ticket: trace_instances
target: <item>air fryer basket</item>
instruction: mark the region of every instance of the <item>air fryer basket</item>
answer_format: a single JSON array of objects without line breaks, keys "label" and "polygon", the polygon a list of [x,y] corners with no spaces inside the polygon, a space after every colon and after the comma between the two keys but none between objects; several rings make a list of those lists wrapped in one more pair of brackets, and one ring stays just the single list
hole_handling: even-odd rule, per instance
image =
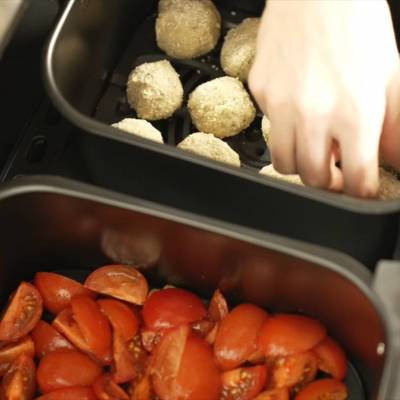
[{"label": "air fryer basket", "polygon": [[[50,40],[45,60],[45,79],[48,92],[55,105],[65,117],[82,129],[79,146],[90,167],[96,184],[112,183],[112,189],[132,194],[135,179],[143,185],[133,194],[146,198],[157,196],[155,200],[187,210],[194,197],[197,201],[192,210],[198,213],[215,216],[234,222],[341,250],[351,255],[372,269],[379,259],[392,257],[398,234],[400,201],[370,201],[351,198],[310,188],[298,187],[266,177],[260,177],[255,169],[265,164],[269,157],[260,133],[260,113],[253,125],[243,133],[228,141],[239,152],[246,168],[234,168],[181,151],[173,146],[193,129],[185,107],[179,111],[169,120],[157,124],[164,134],[167,144],[163,145],[121,132],[107,125],[133,113],[127,106],[123,89],[130,69],[140,62],[158,59],[162,52],[155,46],[153,27],[157,2],[134,0],[89,0],[84,2],[70,0]],[[215,52],[193,62],[171,60],[181,74],[186,93],[199,83],[220,74]],[[223,16],[225,30],[246,16],[260,14],[264,0],[230,2],[221,0],[216,2]]]},{"label": "air fryer basket", "polygon": [[395,387],[398,332],[398,306],[390,308],[398,289],[388,290],[388,280],[398,279],[400,268],[382,262],[374,285],[385,303],[386,308],[371,287],[373,283],[370,272],[350,258],[339,253],[276,236],[182,212],[61,178],[35,177],[21,179],[5,186],[0,192],[0,223],[2,227],[0,245],[0,296],[3,303],[21,279],[30,280],[37,270],[56,270],[78,279],[87,275],[90,270],[110,261],[138,264],[153,286],[169,283],[189,288],[207,298],[217,286],[222,289],[232,303],[244,301],[253,302],[274,311],[300,311],[320,319],[326,324],[330,333],[342,343],[349,355],[352,365],[346,380],[350,390],[350,400],[372,399],[393,400],[400,398],[400,392]]}]

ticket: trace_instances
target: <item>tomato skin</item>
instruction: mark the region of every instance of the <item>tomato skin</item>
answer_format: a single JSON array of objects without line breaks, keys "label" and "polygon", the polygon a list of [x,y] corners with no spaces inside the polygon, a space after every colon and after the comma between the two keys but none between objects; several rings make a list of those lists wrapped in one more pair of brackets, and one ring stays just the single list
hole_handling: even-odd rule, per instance
[{"label": "tomato skin", "polygon": [[146,372],[140,379],[132,382],[130,388],[131,396],[131,400],[154,400],[155,396],[154,390],[151,382],[150,377]]},{"label": "tomato skin", "polygon": [[270,388],[280,389],[285,387],[299,389],[303,387],[310,382],[314,380],[317,374],[317,356],[311,351],[292,355],[289,356],[279,357],[274,360],[270,374],[271,374]]},{"label": "tomato skin", "polygon": [[130,340],[136,335],[139,327],[139,320],[137,316],[129,306],[122,302],[118,300],[110,299],[101,299],[97,301],[103,314],[108,318],[114,330],[119,331],[127,342]]},{"label": "tomato skin", "polygon": [[99,400],[129,400],[129,397],[125,391],[118,385],[114,382],[109,374],[104,374],[97,379],[93,385],[93,389],[96,395]]},{"label": "tomato skin", "polygon": [[37,380],[39,387],[43,393],[48,393],[62,388],[80,386],[91,386],[102,373],[102,368],[90,358],[86,355],[75,350],[59,350],[46,354],[39,362],[37,373]]},{"label": "tomato skin", "polygon": [[208,314],[211,321],[218,322],[224,319],[228,313],[229,311],[227,303],[225,297],[224,297],[219,289],[216,289],[213,295],[209,304],[208,310]]},{"label": "tomato skin", "polygon": [[345,353],[338,343],[331,338],[327,337],[318,345],[314,349],[315,354],[317,355],[318,361],[318,365],[319,369],[329,374],[334,378],[339,380],[343,380],[346,375],[347,371],[347,358]]},{"label": "tomato skin", "polygon": [[32,358],[26,354],[21,354],[12,364],[2,380],[0,393],[1,399],[10,400],[32,400],[34,396],[36,387],[35,378],[35,365]]},{"label": "tomato skin", "polygon": [[36,351],[36,355],[40,358],[50,352],[61,349],[74,349],[74,346],[53,327],[43,320],[39,320],[32,332],[30,333],[34,343],[34,347]]},{"label": "tomato skin", "polygon": [[289,400],[289,392],[288,388],[283,388],[281,389],[274,389],[265,391],[259,394],[255,399],[256,400]]},{"label": "tomato skin", "polygon": [[143,317],[146,327],[155,330],[159,330],[168,329],[182,324],[186,324],[201,320],[205,317],[207,312],[203,303],[199,297],[192,293],[186,290],[177,288],[167,288],[151,293],[144,304],[142,312]]},{"label": "tomato skin", "polygon": [[97,358],[105,364],[111,362],[112,356],[112,337],[111,328],[108,320],[101,311],[97,302],[88,296],[84,295],[79,295],[72,298],[71,305],[74,317],[86,342],[93,353]]},{"label": "tomato skin", "polygon": [[40,318],[43,311],[43,304],[41,296],[38,290],[32,285],[26,282],[22,282],[15,293],[10,302],[0,323],[0,341],[16,341],[27,335],[34,327]]},{"label": "tomato skin", "polygon": [[135,360],[132,353],[129,351],[127,343],[124,339],[121,333],[114,331],[113,340],[113,353],[114,357],[113,370],[113,380],[117,383],[124,383],[129,381],[133,379],[137,374]]},{"label": "tomato skin", "polygon": [[261,392],[267,381],[267,369],[265,365],[259,365],[259,366],[239,368],[233,370],[227,371],[222,374],[222,395],[221,400],[252,400]]},{"label": "tomato skin", "polygon": [[35,399],[38,400],[98,400],[92,388],[90,387],[71,387],[57,390],[41,396]]},{"label": "tomato skin", "polygon": [[117,264],[103,266],[93,271],[85,281],[85,287],[96,292],[135,304],[142,305],[146,299],[148,291],[148,285],[146,280],[140,272],[134,268],[129,266]]},{"label": "tomato skin", "polygon": [[251,355],[255,353],[258,348],[258,338],[260,330],[264,323],[268,318],[268,314],[261,308],[251,304],[241,304],[233,309],[221,322],[216,337],[214,347],[214,354],[218,366],[224,370],[232,369],[237,367],[248,359]]},{"label": "tomato skin", "polygon": [[306,352],[314,347],[326,337],[326,328],[318,321],[305,316],[289,314],[279,314],[272,317],[266,321],[261,330],[259,339],[260,347],[263,351],[266,357],[283,356]]},{"label": "tomato skin", "polygon": [[337,380],[333,379],[321,379],[313,382],[308,385],[296,395],[295,400],[346,400],[348,395],[347,388],[345,384]]},{"label": "tomato skin", "polygon": [[0,376],[4,375],[7,371],[11,365],[21,354],[25,354],[33,359],[35,352],[35,346],[30,336],[26,336],[19,341],[15,343],[11,343],[0,348]]},{"label": "tomato skin", "polygon": [[71,298],[77,295],[86,295],[94,297],[94,293],[90,291],[77,281],[56,273],[48,272],[39,272],[35,274],[34,284],[42,295],[45,308],[53,314],[57,314],[67,307],[70,304]]}]

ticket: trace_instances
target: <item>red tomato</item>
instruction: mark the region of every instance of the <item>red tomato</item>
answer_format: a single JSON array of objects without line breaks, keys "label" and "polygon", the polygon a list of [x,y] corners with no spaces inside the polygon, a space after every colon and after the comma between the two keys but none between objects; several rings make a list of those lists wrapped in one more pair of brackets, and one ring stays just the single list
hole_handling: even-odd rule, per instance
[{"label": "red tomato", "polygon": [[72,297],[82,294],[92,296],[94,297],[94,293],[91,292],[78,282],[69,278],[56,273],[46,272],[36,272],[34,283],[42,295],[45,308],[54,314],[57,314],[68,306]]},{"label": "red tomato", "polygon": [[213,328],[207,335],[205,338],[206,342],[211,345],[214,345],[217,335],[219,328],[219,323],[215,323],[214,327]]},{"label": "red tomato", "polygon": [[134,400],[151,400],[155,399],[155,395],[153,387],[151,381],[150,377],[148,374],[144,374],[139,380],[135,381],[133,381],[130,387],[131,393],[131,399]]},{"label": "red tomato", "polygon": [[226,300],[218,288],[214,293],[209,304],[208,310],[208,314],[211,320],[217,322],[218,322],[225,318],[229,311],[228,306]]},{"label": "red tomato", "polygon": [[41,396],[35,399],[38,400],[98,400],[92,388],[90,387],[72,387],[70,388],[66,388],[57,390]]},{"label": "red tomato", "polygon": [[305,316],[285,314],[280,314],[272,317],[266,321],[261,330],[259,341],[260,347],[264,352],[267,357],[282,356],[305,352],[313,348],[326,337],[326,328],[318,321]]},{"label": "red tomato", "polygon": [[129,400],[129,397],[125,391],[110,378],[112,377],[108,374],[104,374],[97,379],[93,386],[94,391],[96,395],[99,400]]},{"label": "red tomato", "polygon": [[80,386],[91,386],[102,373],[102,368],[90,358],[86,355],[75,350],[59,350],[54,352],[49,353],[42,358],[39,362],[37,373],[37,381],[40,388],[43,393],[48,393],[62,388]]},{"label": "red tomato", "polygon": [[266,383],[267,377],[267,369],[265,365],[259,366],[239,368],[233,370],[227,371],[222,374],[222,393],[221,400],[251,400],[261,392]]},{"label": "red tomato", "polygon": [[289,392],[288,388],[283,388],[281,389],[274,389],[265,391],[259,394],[255,399],[256,400],[289,400]]},{"label": "red tomato", "polygon": [[206,338],[209,333],[213,330],[216,323],[207,319],[202,319],[204,320],[194,322],[190,324],[192,331],[198,335],[203,338]]},{"label": "red tomato", "polygon": [[93,353],[99,360],[106,364],[111,361],[112,347],[112,337],[111,328],[108,320],[101,311],[97,302],[88,296],[84,295],[79,295],[72,298],[71,305],[74,317],[86,342]]},{"label": "red tomato", "polygon": [[144,321],[147,327],[154,330],[158,330],[167,329],[181,324],[185,324],[201,320],[206,316],[206,309],[203,303],[199,297],[189,291],[177,288],[166,288],[152,293],[147,299],[143,307],[143,315]]},{"label": "red tomato", "polygon": [[30,337],[27,336],[15,343],[12,343],[0,348],[0,376],[6,373],[10,366],[21,354],[25,354],[33,359],[35,352],[35,348],[34,343]]},{"label": "red tomato", "polygon": [[106,316],[109,320],[114,330],[120,332],[123,336],[126,341],[131,340],[136,334],[139,326],[139,322],[138,318],[131,308],[127,305],[118,300],[110,299],[101,299],[97,301],[101,310]]},{"label": "red tomato", "polygon": [[339,380],[343,380],[346,374],[347,370],[347,358],[345,353],[339,345],[332,338],[328,337],[313,349],[316,354],[318,359],[318,365],[319,369],[329,374],[334,378]]},{"label": "red tomato", "polygon": [[264,323],[268,318],[268,314],[262,309],[256,306],[249,304],[241,304],[233,309],[221,322],[215,341],[214,350],[214,354],[218,365],[225,370],[232,369],[237,367],[248,359],[258,348],[258,338],[260,330]]},{"label": "red tomato", "polygon": [[124,300],[130,303],[141,305],[145,302],[148,291],[148,285],[146,280],[142,274],[133,267],[114,264],[116,265],[108,265],[97,269],[89,275],[85,282],[86,287],[96,292],[123,300]]},{"label": "red tomato", "polygon": [[113,340],[113,351],[114,359],[113,370],[113,380],[117,383],[123,383],[127,382],[131,380],[135,377],[137,373],[136,369],[135,360],[132,353],[129,351],[127,343],[124,339],[121,333],[114,331]]},{"label": "red tomato", "polygon": [[138,375],[142,375],[148,368],[149,355],[145,349],[142,343],[141,338],[138,333],[133,339],[127,343],[128,350],[132,355],[134,360],[135,368],[138,374]]},{"label": "red tomato", "polygon": [[315,379],[317,372],[317,359],[314,353],[310,351],[307,352],[296,354],[295,355],[280,357],[274,360],[271,372],[270,387],[279,389],[284,387],[288,387],[290,388],[295,387],[296,389],[304,387],[304,385]]},{"label": "red tomato", "polygon": [[29,333],[34,327],[41,317],[43,306],[42,299],[38,290],[32,285],[26,282],[22,282],[13,296],[0,323],[0,341],[16,341]]},{"label": "red tomato", "polygon": [[13,363],[3,378],[1,386],[0,395],[1,399],[10,400],[32,400],[34,396],[36,387],[35,380],[35,365],[32,358],[26,354],[21,354]]},{"label": "red tomato", "polygon": [[333,379],[323,379],[321,380],[317,380],[311,383],[298,393],[294,400],[346,400],[348,397],[347,388],[345,384],[337,380]]},{"label": "red tomato", "polygon": [[140,333],[143,346],[148,352],[152,352],[155,346],[160,342],[163,332],[161,331],[156,331],[146,328],[142,328]]},{"label": "red tomato", "polygon": [[35,327],[31,333],[31,335],[35,345],[36,354],[39,358],[45,355],[50,352],[60,349],[74,349],[74,346],[54,328],[45,321],[40,320]]}]

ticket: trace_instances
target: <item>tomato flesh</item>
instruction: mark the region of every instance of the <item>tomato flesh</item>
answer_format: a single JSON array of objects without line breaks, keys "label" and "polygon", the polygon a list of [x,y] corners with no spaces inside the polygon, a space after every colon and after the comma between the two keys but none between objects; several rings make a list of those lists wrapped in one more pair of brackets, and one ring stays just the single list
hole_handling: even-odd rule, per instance
[{"label": "tomato flesh", "polygon": [[320,379],[322,380],[317,380],[311,383],[298,393],[294,400],[346,400],[348,396],[346,385],[339,381],[334,379]]},{"label": "tomato flesh", "polygon": [[347,358],[345,353],[336,341],[329,337],[328,337],[313,349],[317,356],[319,369],[329,374],[334,378],[339,380],[343,380],[346,374],[347,370]]},{"label": "tomato flesh", "polygon": [[114,360],[113,369],[114,367],[113,380],[117,383],[124,383],[129,381],[133,379],[137,374],[135,363],[133,355],[129,350],[126,342],[123,337],[119,332],[115,331],[113,337],[113,350]]},{"label": "tomato flesh", "polygon": [[72,298],[77,295],[86,295],[94,297],[96,295],[86,288],[80,283],[74,280],[59,274],[50,272],[39,272],[35,274],[34,284],[40,292],[43,298],[43,302],[46,309],[52,313],[57,314],[68,306]]},{"label": "tomato flesh", "polygon": [[41,358],[48,353],[54,351],[61,349],[74,349],[74,346],[53,327],[44,321],[40,320],[32,331],[31,334],[36,352],[37,357]]},{"label": "tomato flesh", "polygon": [[261,392],[266,383],[267,377],[267,369],[265,365],[260,366],[238,368],[233,370],[227,371],[222,374],[222,400],[251,400]]},{"label": "tomato flesh", "polygon": [[54,352],[49,353],[42,358],[39,362],[37,373],[37,380],[39,387],[43,393],[48,393],[62,388],[80,386],[91,386],[102,373],[102,369],[99,365],[86,355],[75,350],[59,350]]},{"label": "tomato flesh", "polygon": [[105,400],[129,400],[129,396],[118,384],[114,382],[109,374],[104,374],[97,379],[93,386],[93,389],[98,399]]},{"label": "tomato flesh", "polygon": [[142,305],[146,299],[148,291],[148,285],[146,280],[142,274],[133,267],[116,264],[114,265],[108,265],[97,269],[89,275],[85,282],[85,287],[96,292],[135,304]]},{"label": "tomato flesh", "polygon": [[280,389],[274,389],[265,391],[259,394],[255,399],[256,400],[289,400],[289,396],[290,397],[288,388],[284,388]]},{"label": "tomato flesh", "polygon": [[161,330],[166,329],[183,324],[187,324],[201,320],[205,317],[207,312],[203,303],[199,297],[189,291],[177,288],[166,288],[152,293],[145,302],[142,311],[143,317],[146,327],[155,330]]},{"label": "tomato flesh", "polygon": [[0,348],[0,376],[4,375],[7,371],[11,365],[21,354],[25,354],[33,359],[35,352],[35,346],[30,336],[26,336],[19,341],[15,343],[11,343]]},{"label": "tomato flesh", "polygon": [[229,311],[228,306],[226,300],[219,289],[217,289],[214,293],[209,304],[208,310],[208,314],[210,319],[215,322],[219,322],[225,318]]},{"label": "tomato flesh", "polygon": [[233,309],[221,322],[216,337],[214,347],[214,353],[218,366],[224,370],[232,369],[237,367],[248,359],[253,354],[258,350],[258,338],[260,330],[264,323],[268,318],[268,314],[262,309],[254,305],[248,304],[241,304]]},{"label": "tomato flesh", "polygon": [[32,285],[26,282],[22,282],[15,293],[10,302],[0,323],[0,341],[17,341],[30,332],[34,327],[41,317],[43,309],[43,304],[41,296],[38,290]]},{"label": "tomato flesh", "polygon": [[57,390],[41,396],[35,400],[98,400],[92,388],[90,387],[72,387],[70,388],[66,388]]},{"label": "tomato flesh", "polygon": [[262,327],[259,340],[260,346],[266,357],[282,356],[306,352],[314,347],[326,337],[326,328],[318,321],[305,316],[286,314],[279,314],[268,319]]}]

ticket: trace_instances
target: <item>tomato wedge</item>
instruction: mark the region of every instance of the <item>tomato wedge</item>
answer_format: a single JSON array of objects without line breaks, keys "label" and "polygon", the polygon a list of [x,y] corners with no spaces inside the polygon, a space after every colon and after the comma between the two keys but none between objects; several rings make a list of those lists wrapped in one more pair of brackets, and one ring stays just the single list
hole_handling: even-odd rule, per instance
[{"label": "tomato wedge", "polygon": [[221,400],[251,400],[261,392],[266,383],[267,377],[267,369],[265,365],[259,366],[239,368],[233,370],[227,371],[222,374],[222,395]]},{"label": "tomato wedge", "polygon": [[90,387],[72,387],[70,388],[66,388],[57,390],[41,396],[35,400],[98,400],[92,388]]},{"label": "tomato wedge", "polygon": [[155,330],[161,330],[166,329],[183,324],[188,324],[192,322],[201,320],[205,317],[207,312],[203,303],[199,297],[192,293],[186,290],[177,288],[167,288],[151,293],[144,304],[142,312],[146,327]]},{"label": "tomato wedge", "polygon": [[224,297],[219,289],[217,289],[214,293],[209,304],[208,310],[208,314],[210,319],[215,322],[218,322],[225,318],[229,311],[227,303],[225,297]]},{"label": "tomato wedge", "polygon": [[44,321],[40,320],[32,331],[31,334],[35,347],[37,357],[41,358],[48,353],[60,349],[74,349],[74,346],[53,327]]},{"label": "tomato wedge", "polygon": [[256,400],[289,400],[289,392],[288,388],[283,388],[281,389],[274,389],[265,391],[259,394],[255,399]]},{"label": "tomato wedge", "polygon": [[146,328],[142,328],[140,333],[143,346],[148,352],[152,352],[155,347],[159,343],[164,332],[162,331],[156,331]]},{"label": "tomato wedge", "polygon": [[313,348],[326,337],[326,328],[318,321],[305,316],[286,314],[280,314],[272,317],[266,321],[261,330],[259,341],[260,347],[263,351],[266,357],[282,356],[305,352]]},{"label": "tomato wedge", "polygon": [[104,374],[97,379],[93,386],[93,389],[98,399],[105,400],[129,400],[129,396],[119,385],[114,382],[109,374]]},{"label": "tomato wedge", "polygon": [[46,309],[52,313],[57,314],[68,306],[70,303],[71,298],[77,295],[86,295],[94,297],[96,295],[87,289],[80,283],[74,280],[59,274],[50,272],[39,272],[35,274],[34,284],[40,292],[43,298],[43,302]]},{"label": "tomato wedge", "polygon": [[43,309],[43,304],[41,296],[38,290],[32,285],[26,282],[22,282],[13,296],[0,323],[0,341],[17,341],[30,332],[34,327],[41,317]]},{"label": "tomato wedge", "polygon": [[114,357],[113,370],[113,380],[117,383],[124,383],[129,381],[133,379],[137,374],[134,356],[129,350],[127,344],[122,335],[122,334],[117,331],[114,331],[113,340],[113,353]]},{"label": "tomato wedge", "polygon": [[314,351],[317,356],[318,360],[318,366],[320,370],[325,372],[329,374],[334,378],[339,380],[343,380],[346,374],[347,370],[347,358],[345,353],[336,341],[329,337],[326,337],[319,345],[314,348]]},{"label": "tomato wedge", "polygon": [[106,316],[109,320],[114,330],[120,332],[125,340],[128,341],[132,339],[136,334],[138,330],[139,326],[139,320],[137,316],[134,312],[129,306],[125,304],[120,301],[112,299],[101,299],[97,301],[99,305],[101,310]]},{"label": "tomato wedge", "polygon": [[190,324],[192,331],[198,335],[203,338],[206,338],[211,331],[213,330],[216,323],[207,319],[202,319],[204,320],[194,322]]},{"label": "tomato wedge", "polygon": [[146,280],[142,274],[133,267],[116,264],[114,265],[108,265],[97,269],[89,275],[85,282],[85,286],[89,289],[99,293],[120,299],[135,304],[142,305],[146,299],[148,291],[148,285]]},{"label": "tomato wedge", "polygon": [[317,358],[313,352],[309,351],[310,352],[301,353],[289,356],[278,357],[273,361],[273,365],[270,374],[271,374],[270,387],[279,389],[286,387],[298,389],[303,387],[308,383],[315,379],[317,372]]},{"label": "tomato wedge", "polygon": [[347,388],[345,384],[337,380],[333,379],[320,379],[322,380],[317,380],[311,383],[298,393],[294,400],[346,400],[348,396]]},{"label": "tomato wedge", "polygon": [[155,399],[155,393],[151,381],[150,377],[146,372],[137,380],[133,381],[130,387],[131,396],[131,400],[151,400]]},{"label": "tomato wedge", "polygon": [[0,376],[4,375],[10,367],[11,365],[20,355],[25,354],[33,359],[35,352],[35,348],[34,343],[30,337],[26,336],[16,343],[12,343],[0,348]]},{"label": "tomato wedge", "polygon": [[112,337],[111,328],[108,320],[101,311],[97,302],[88,296],[84,295],[79,295],[72,298],[71,305],[74,317],[85,340],[94,355],[101,361],[106,364],[110,362],[112,357]]},{"label": "tomato wedge", "polygon": [[59,350],[54,352],[49,353],[42,358],[39,362],[36,378],[40,389],[44,393],[48,393],[62,388],[80,386],[91,386],[102,373],[102,368],[88,356],[75,350]]},{"label": "tomato wedge", "polygon": [[35,365],[31,356],[22,353],[13,363],[3,378],[1,386],[1,399],[10,400],[32,400],[34,396],[36,387],[35,380]]},{"label": "tomato wedge", "polygon": [[214,354],[218,365],[224,370],[232,369],[237,367],[248,359],[258,348],[258,338],[260,330],[264,323],[268,319],[268,315],[262,308],[249,304],[241,304],[233,309],[221,322],[219,328],[215,341],[214,350]]}]

